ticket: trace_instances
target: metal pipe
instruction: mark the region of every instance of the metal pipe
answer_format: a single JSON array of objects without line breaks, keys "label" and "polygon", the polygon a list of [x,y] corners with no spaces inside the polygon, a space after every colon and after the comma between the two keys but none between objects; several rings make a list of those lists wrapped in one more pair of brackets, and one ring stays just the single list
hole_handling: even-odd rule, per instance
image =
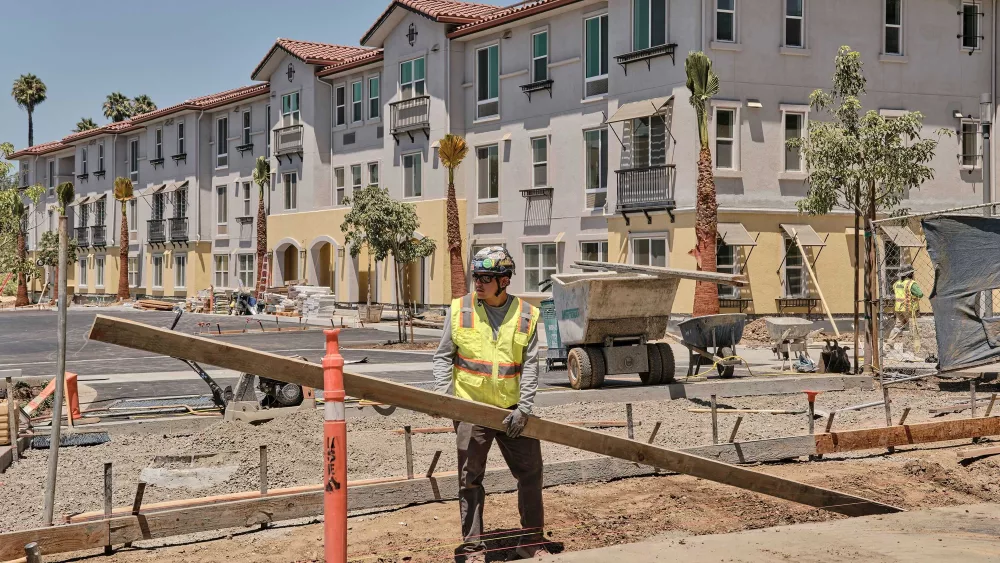
[{"label": "metal pipe", "polygon": [[59,290],[57,305],[58,312],[57,323],[57,368],[54,400],[52,410],[52,422],[50,438],[50,449],[43,503],[43,524],[50,527],[53,523],[53,511],[58,462],[62,409],[64,393],[66,361],[67,309],[67,267],[68,246],[67,219],[64,209],[59,218],[59,227],[58,278],[57,282]]}]

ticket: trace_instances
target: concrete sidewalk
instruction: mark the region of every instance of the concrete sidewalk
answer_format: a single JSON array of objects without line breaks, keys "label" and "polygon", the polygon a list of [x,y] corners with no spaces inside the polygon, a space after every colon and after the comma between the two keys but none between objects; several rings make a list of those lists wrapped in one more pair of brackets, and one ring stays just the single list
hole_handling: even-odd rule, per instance
[{"label": "concrete sidewalk", "polygon": [[829,563],[865,561],[870,562],[924,562],[959,561],[970,563],[1000,562],[1000,504],[983,504],[930,509],[879,516],[845,519],[826,522],[785,526],[728,534],[697,536],[673,535],[637,543],[558,555],[550,561],[565,563],[604,563],[608,561],[625,561],[638,563],[660,561],[767,563],[782,561]]}]

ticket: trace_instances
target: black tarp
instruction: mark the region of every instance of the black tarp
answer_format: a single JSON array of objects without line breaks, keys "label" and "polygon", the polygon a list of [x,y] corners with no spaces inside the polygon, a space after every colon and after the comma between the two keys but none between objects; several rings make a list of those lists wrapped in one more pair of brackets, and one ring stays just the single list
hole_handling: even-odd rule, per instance
[{"label": "black tarp", "polygon": [[983,298],[989,299],[989,290],[1000,288],[1000,219],[970,216],[944,215],[926,219],[922,221],[928,252],[935,269],[935,282],[930,297],[934,315],[940,371],[950,371],[1000,360],[1000,302],[991,307],[997,312],[990,313],[988,308],[983,309]]}]

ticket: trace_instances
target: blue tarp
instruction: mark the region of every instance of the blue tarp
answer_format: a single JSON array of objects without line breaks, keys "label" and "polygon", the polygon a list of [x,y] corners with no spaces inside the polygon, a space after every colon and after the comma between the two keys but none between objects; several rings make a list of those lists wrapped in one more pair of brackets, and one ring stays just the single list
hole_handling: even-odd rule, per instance
[{"label": "blue tarp", "polygon": [[928,252],[935,269],[935,283],[929,299],[933,308],[940,370],[948,371],[1000,361],[1000,302],[985,308],[983,301],[993,289],[1000,289],[1000,219],[970,216],[944,215],[926,219],[922,221]]}]

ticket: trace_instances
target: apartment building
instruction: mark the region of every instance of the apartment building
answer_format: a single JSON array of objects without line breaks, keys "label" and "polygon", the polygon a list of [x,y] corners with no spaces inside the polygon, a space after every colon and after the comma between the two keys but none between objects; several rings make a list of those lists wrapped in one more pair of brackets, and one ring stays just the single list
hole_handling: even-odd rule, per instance
[{"label": "apartment building", "polygon": [[[903,206],[920,211],[979,203],[983,198],[982,152],[978,120],[981,94],[995,95],[995,14],[992,3],[963,0],[618,0],[540,0],[505,8],[452,0],[396,0],[388,6],[355,47],[279,39],[250,76],[270,89],[263,109],[273,175],[269,198],[268,241],[276,283],[298,280],[330,286],[343,302],[363,302],[371,285],[375,301],[392,301],[395,275],[392,264],[375,264],[370,281],[366,256],[352,260],[339,227],[349,209],[344,200],[359,187],[374,183],[415,206],[422,225],[414,237],[432,237],[439,251],[406,272],[405,300],[430,306],[447,304],[449,291],[445,222],[447,172],[436,155],[437,143],[447,132],[465,136],[471,152],[455,174],[466,254],[489,244],[506,244],[519,264],[513,291],[534,300],[545,296],[543,281],[582,258],[694,269],[694,209],[699,146],[695,112],[689,103],[683,57],[695,49],[708,53],[720,78],[720,92],[710,104],[709,130],[720,209],[719,270],[748,274],[752,285],[742,290],[723,288],[723,310],[762,314],[819,312],[818,283],[835,313],[850,312],[853,289],[842,281],[855,260],[853,217],[844,211],[817,218],[799,215],[794,204],[808,193],[803,158],[784,142],[807,134],[809,120],[828,119],[808,107],[810,92],[830,86],[836,49],[847,44],[861,53],[868,82],[864,107],[889,117],[913,110],[923,113],[925,137],[944,129],[933,163],[935,178],[909,194]],[[79,171],[63,146],[49,144],[22,150],[30,176],[54,161],[54,175]],[[239,225],[207,223],[203,240],[211,241],[212,273],[220,256],[229,255],[229,272],[241,246],[227,236]],[[216,189],[223,183],[240,195],[246,172],[214,171],[199,184],[217,218]],[[694,284],[682,283],[674,311],[689,313]],[[200,121],[210,148],[220,111]],[[807,246],[804,257],[788,236],[793,228]],[[813,265],[817,279],[810,279],[805,261]],[[250,136],[258,130],[252,109]]]}]

